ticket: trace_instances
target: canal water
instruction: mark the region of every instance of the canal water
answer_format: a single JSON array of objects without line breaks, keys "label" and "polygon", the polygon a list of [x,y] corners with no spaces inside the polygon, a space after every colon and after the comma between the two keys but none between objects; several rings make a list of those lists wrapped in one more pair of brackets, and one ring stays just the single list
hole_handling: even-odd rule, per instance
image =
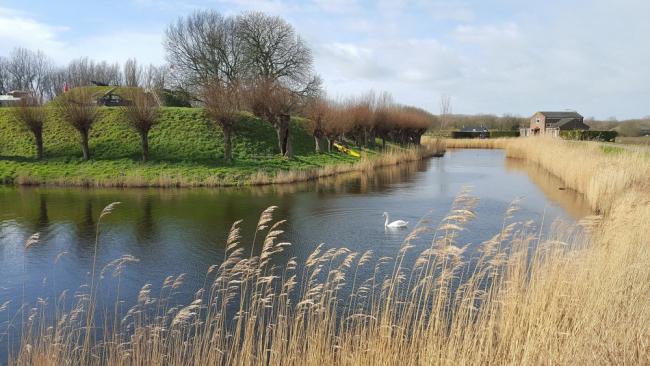
[{"label": "canal water", "polygon": [[[387,211],[392,219],[409,220],[411,230],[424,215],[434,223],[446,216],[454,199],[462,189],[468,187],[479,200],[475,210],[476,218],[467,225],[458,241],[475,246],[495,235],[502,227],[504,214],[514,200],[520,199],[515,219],[521,221],[535,220],[543,230],[556,220],[570,224],[591,213],[581,196],[564,188],[559,180],[538,167],[522,161],[506,159],[502,150],[451,150],[444,157],[386,168],[367,174],[355,173],[306,184],[228,189],[84,189],[0,187],[0,305],[11,300],[6,314],[0,314],[0,330],[10,315],[16,312],[22,301],[33,302],[39,298],[52,300],[65,289],[73,293],[82,285],[89,282],[100,212],[111,202],[121,202],[110,215],[102,219],[97,246],[97,269],[125,254],[133,255],[140,261],[127,265],[121,275],[120,292],[127,305],[135,301],[139,289],[147,282],[159,287],[167,275],[187,274],[183,292],[192,293],[203,285],[208,267],[223,261],[226,237],[234,221],[242,219],[242,246],[249,247],[260,213],[269,206],[278,206],[274,217],[286,220],[281,240],[293,243],[280,256],[281,261],[294,256],[303,261],[321,242],[326,247],[345,247],[358,252],[373,250],[376,258],[395,255],[409,230],[385,230],[382,214]],[[36,232],[40,232],[40,240],[25,250],[25,242]],[[424,239],[415,244],[423,249],[431,243]]]}]

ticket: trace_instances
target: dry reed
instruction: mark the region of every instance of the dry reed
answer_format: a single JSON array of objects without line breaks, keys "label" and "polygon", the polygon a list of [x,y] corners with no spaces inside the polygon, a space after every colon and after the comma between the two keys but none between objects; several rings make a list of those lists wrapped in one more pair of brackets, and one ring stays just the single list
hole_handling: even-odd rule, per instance
[{"label": "dry reed", "polygon": [[351,164],[343,164],[326,166],[322,168],[297,170],[281,172],[271,176],[264,173],[259,173],[251,178],[251,183],[253,185],[283,184],[310,181],[342,174],[353,172],[367,172],[379,168],[389,166],[395,166],[404,163],[416,161],[431,157],[444,155],[445,149],[443,142],[438,139],[432,139],[430,140],[423,140],[421,145],[404,148],[393,147],[376,156],[363,156],[358,162]]},{"label": "dry reed", "polygon": [[446,148],[455,149],[471,149],[475,148],[484,149],[501,149],[505,147],[512,138],[496,138],[494,139],[448,139],[444,140]]}]

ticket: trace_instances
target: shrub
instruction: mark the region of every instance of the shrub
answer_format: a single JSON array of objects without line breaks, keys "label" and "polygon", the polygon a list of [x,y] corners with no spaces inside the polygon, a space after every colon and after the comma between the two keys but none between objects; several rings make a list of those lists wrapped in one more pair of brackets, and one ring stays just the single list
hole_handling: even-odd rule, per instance
[{"label": "shrub", "polygon": [[512,137],[519,137],[521,133],[517,130],[515,131],[511,130],[507,131],[503,130],[501,131],[490,131],[489,133],[489,137],[491,138]]},{"label": "shrub", "polygon": [[566,131],[560,131],[560,135],[563,139],[570,140],[605,141],[610,142],[614,142],[618,134],[616,131],[607,131],[585,130],[570,130]]}]

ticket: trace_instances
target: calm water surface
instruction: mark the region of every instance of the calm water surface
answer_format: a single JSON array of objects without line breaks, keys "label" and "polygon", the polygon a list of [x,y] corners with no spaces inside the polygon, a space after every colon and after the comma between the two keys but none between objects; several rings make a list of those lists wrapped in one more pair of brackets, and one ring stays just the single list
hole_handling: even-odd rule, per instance
[{"label": "calm water surface", "polygon": [[[506,159],[501,150],[459,150],[448,152],[445,157],[381,170],[368,175],[353,174],[317,183],[272,187],[214,190],[173,190],[109,189],[103,190],[23,188],[0,188],[0,305],[11,299],[13,312],[17,310],[25,291],[25,301],[33,301],[38,297],[51,299],[65,289],[73,291],[89,280],[97,222],[101,211],[109,202],[123,202],[102,224],[98,248],[98,269],[124,254],[131,254],[141,261],[127,267],[121,278],[121,293],[128,303],[136,298],[138,290],[145,283],[160,284],[167,275],[187,274],[186,291],[190,293],[202,286],[207,268],[222,261],[225,240],[233,222],[242,218],[243,245],[249,245],[260,212],[272,205],[279,206],[275,217],[287,220],[282,240],[294,243],[282,255],[281,261],[294,256],[304,260],[320,242],[329,247],[347,247],[355,251],[374,250],[376,257],[395,255],[408,230],[386,231],[383,226],[382,212],[388,211],[393,219],[402,219],[414,223],[429,212],[436,223],[446,215],[454,198],[464,186],[472,187],[472,194],[480,198],[476,211],[477,218],[468,225],[459,241],[476,245],[499,232],[504,214],[512,200],[523,198],[516,219],[550,222],[557,219],[570,223],[590,213],[581,196],[562,188],[561,182],[538,167],[519,161]],[[24,251],[25,240],[36,231],[41,233],[41,242]],[[430,243],[423,240],[419,245],[423,248]],[[64,252],[56,264],[54,258]],[[0,325],[7,318],[0,315]]]}]

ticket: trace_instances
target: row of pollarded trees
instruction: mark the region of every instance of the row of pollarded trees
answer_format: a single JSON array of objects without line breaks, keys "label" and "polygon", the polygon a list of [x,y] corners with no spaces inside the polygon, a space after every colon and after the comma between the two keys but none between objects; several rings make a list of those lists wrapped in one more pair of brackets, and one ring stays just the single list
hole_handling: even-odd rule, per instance
[{"label": "row of pollarded trees", "polygon": [[[76,88],[62,95],[53,102],[53,106],[62,119],[79,133],[80,141],[84,161],[90,160],[89,138],[91,129],[97,120],[98,108],[95,97],[85,88]],[[147,163],[149,156],[149,132],[159,121],[159,108],[154,96],[138,88],[134,88],[127,91],[126,97],[129,101],[127,106],[123,107],[125,118],[129,126],[140,135],[143,161]],[[47,117],[47,111],[38,98],[33,96],[22,99],[18,106],[13,110],[14,118],[33,134],[36,147],[36,156],[39,161],[44,157],[43,131]]]},{"label": "row of pollarded trees", "polygon": [[431,125],[434,117],[429,113],[418,108],[400,105],[393,102],[389,94],[383,93],[378,96],[371,92],[359,97],[338,101],[332,101],[322,97],[311,98],[304,107],[303,115],[309,119],[312,133],[315,139],[317,153],[323,151],[319,141],[324,138],[328,140],[328,150],[331,150],[332,143],[336,140],[348,139],[353,141],[358,146],[374,148],[377,138],[381,138],[383,147],[388,140],[402,144],[420,144],[421,137]]}]

